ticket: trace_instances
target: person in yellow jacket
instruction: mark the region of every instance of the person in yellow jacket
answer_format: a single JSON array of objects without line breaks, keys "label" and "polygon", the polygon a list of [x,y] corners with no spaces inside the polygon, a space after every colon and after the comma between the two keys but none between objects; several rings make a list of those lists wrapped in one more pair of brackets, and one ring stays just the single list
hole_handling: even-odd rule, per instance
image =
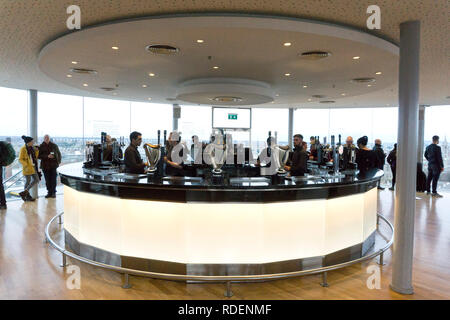
[{"label": "person in yellow jacket", "polygon": [[39,153],[38,148],[33,147],[34,139],[31,137],[25,136],[21,136],[25,143],[25,145],[21,148],[19,156],[19,161],[23,167],[23,175],[25,176],[26,180],[24,191],[19,194],[24,201],[34,201],[29,192],[30,189],[40,182],[40,173],[38,169],[38,161],[37,161]]}]

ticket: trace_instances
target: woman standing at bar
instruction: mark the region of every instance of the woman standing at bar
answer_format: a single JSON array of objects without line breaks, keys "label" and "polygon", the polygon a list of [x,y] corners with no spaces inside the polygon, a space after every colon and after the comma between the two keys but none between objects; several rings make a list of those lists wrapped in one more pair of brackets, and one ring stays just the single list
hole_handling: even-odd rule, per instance
[{"label": "woman standing at bar", "polygon": [[33,137],[21,136],[25,143],[25,145],[21,148],[19,156],[19,160],[23,167],[23,175],[25,176],[26,180],[24,191],[19,194],[24,201],[33,201],[36,200],[29,195],[29,190],[40,182],[40,173],[38,169],[38,164],[37,160],[38,158],[39,152],[38,148],[33,146],[34,141]]},{"label": "woman standing at bar", "polygon": [[358,148],[356,154],[356,162],[358,166],[359,171],[363,174],[372,169],[378,168],[377,167],[377,158],[375,152],[367,148],[368,138],[367,136],[363,136],[357,140],[357,144]]}]

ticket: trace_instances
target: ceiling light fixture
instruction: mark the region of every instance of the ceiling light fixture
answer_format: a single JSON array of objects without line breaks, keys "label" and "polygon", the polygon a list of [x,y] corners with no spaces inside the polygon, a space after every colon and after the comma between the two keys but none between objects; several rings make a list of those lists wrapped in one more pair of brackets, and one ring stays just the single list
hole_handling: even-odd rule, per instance
[{"label": "ceiling light fixture", "polygon": [[204,40],[200,39],[199,40],[198,38],[197,43],[204,43]]},{"label": "ceiling light fixture", "polygon": [[179,52],[179,48],[174,47],[169,45],[162,45],[156,44],[158,45],[149,45],[145,47],[145,51],[146,50],[154,54],[164,54],[162,55],[174,54],[178,52]]},{"label": "ceiling light fixture", "polygon": [[151,96],[150,98],[149,96],[148,100],[152,100]]},{"label": "ceiling light fixture", "polygon": [[86,87],[89,85],[85,83],[84,82],[83,86]]},{"label": "ceiling light fixture", "polygon": [[373,85],[369,84],[366,86],[370,87]]},{"label": "ceiling light fixture", "polygon": [[346,93],[341,93],[342,96],[346,96]]},{"label": "ceiling light fixture", "polygon": [[143,84],[142,87],[145,88],[148,86],[145,84]]},{"label": "ceiling light fixture", "polygon": [[97,71],[92,69],[76,68],[72,68],[71,67],[70,72],[79,74],[83,74],[96,75],[98,73]]},{"label": "ceiling light fixture", "polygon": [[359,56],[355,56],[351,59],[356,60],[360,59],[360,57]]},{"label": "ceiling light fixture", "polygon": [[303,88],[307,88],[308,86],[307,85],[303,85]]},{"label": "ceiling light fixture", "polygon": [[116,46],[112,46],[113,51],[114,50],[118,50],[120,48]]},{"label": "ceiling light fixture", "polygon": [[73,64],[77,64],[79,62],[75,61],[70,62]]},{"label": "ceiling light fixture", "polygon": [[308,101],[312,101],[312,99],[310,98],[308,98]]},{"label": "ceiling light fixture", "polygon": [[151,77],[155,76],[155,74],[153,73],[149,73],[150,78]]},{"label": "ceiling light fixture", "polygon": [[313,61],[323,59],[328,57],[332,55],[331,54],[330,52],[322,51],[307,51],[309,52],[304,52],[299,54],[300,58],[305,60],[309,60]]},{"label": "ceiling light fixture", "polygon": [[383,74],[381,73],[383,72],[377,72],[374,74],[379,75]]},{"label": "ceiling light fixture", "polygon": [[287,42],[283,44],[286,48],[287,47],[291,46],[291,43],[289,42]]},{"label": "ceiling light fixture", "polygon": [[72,76],[73,75],[67,74],[66,77],[71,78]]},{"label": "ceiling light fixture", "polygon": [[292,74],[289,73],[285,73],[284,75],[288,77]]},{"label": "ceiling light fixture", "polygon": [[219,69],[219,67],[218,66],[214,66],[213,69]]}]

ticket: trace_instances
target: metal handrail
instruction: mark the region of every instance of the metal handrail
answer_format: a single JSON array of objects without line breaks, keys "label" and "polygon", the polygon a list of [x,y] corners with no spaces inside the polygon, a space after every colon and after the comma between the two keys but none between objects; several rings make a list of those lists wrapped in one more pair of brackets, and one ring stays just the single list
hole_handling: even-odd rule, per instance
[{"label": "metal handrail", "polygon": [[393,243],[394,227],[385,217],[378,213],[377,216],[387,223],[392,232],[392,236],[385,246],[369,255],[350,261],[330,266],[300,271],[282,273],[258,275],[226,276],[207,276],[185,275],[181,275],[161,273],[137,270],[109,265],[94,261],[80,256],[69,251],[55,243],[55,241],[49,236],[49,229],[54,220],[61,217],[64,213],[63,212],[51,218],[45,229],[45,236],[47,241],[57,250],[63,254],[63,266],[65,263],[65,255],[79,261],[95,266],[115,271],[127,275],[134,275],[169,280],[185,280],[211,282],[230,282],[243,281],[266,280],[273,280],[294,277],[304,275],[322,273],[342,268],[367,260],[371,259],[381,254],[390,248]]},{"label": "metal handrail", "polygon": [[4,185],[8,182],[13,179],[18,175],[22,173],[23,170],[22,170],[18,171],[18,172],[14,174],[10,177],[4,181],[3,180],[3,185]]}]

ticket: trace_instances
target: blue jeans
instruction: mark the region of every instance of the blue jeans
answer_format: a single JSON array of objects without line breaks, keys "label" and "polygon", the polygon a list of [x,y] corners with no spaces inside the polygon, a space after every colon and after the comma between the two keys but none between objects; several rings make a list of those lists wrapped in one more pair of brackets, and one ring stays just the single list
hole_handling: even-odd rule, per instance
[{"label": "blue jeans", "polygon": [[433,193],[437,193],[437,184],[441,173],[441,169],[438,165],[432,164],[428,164],[428,172],[426,188],[427,188],[427,192],[430,192],[430,186],[432,183],[432,191]]},{"label": "blue jeans", "polygon": [[39,177],[37,173],[30,175],[25,175],[26,181],[25,185],[24,190],[28,191],[37,184],[40,182]]}]

